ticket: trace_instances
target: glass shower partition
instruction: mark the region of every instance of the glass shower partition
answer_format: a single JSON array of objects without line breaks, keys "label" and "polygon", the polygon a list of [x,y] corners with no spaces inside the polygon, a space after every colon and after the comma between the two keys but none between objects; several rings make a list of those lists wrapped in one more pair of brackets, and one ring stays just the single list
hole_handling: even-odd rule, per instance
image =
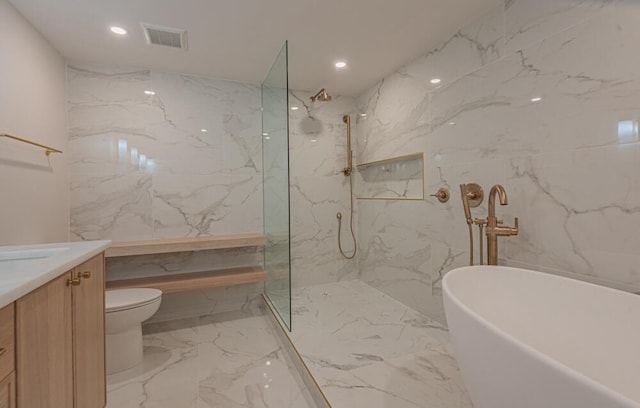
[{"label": "glass shower partition", "polygon": [[266,273],[265,294],[287,327],[291,330],[291,294],[289,180],[288,75],[288,46],[285,42],[262,85],[263,175],[263,200],[264,230],[266,238],[266,245],[264,253],[264,264]]}]

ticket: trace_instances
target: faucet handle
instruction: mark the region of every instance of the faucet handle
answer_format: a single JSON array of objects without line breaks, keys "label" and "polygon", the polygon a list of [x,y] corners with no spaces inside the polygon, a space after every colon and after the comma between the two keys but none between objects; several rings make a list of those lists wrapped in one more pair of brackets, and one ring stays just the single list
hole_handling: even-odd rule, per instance
[{"label": "faucet handle", "polygon": [[510,229],[510,235],[518,235],[519,231],[519,221],[518,217],[515,217],[515,223],[514,227]]}]

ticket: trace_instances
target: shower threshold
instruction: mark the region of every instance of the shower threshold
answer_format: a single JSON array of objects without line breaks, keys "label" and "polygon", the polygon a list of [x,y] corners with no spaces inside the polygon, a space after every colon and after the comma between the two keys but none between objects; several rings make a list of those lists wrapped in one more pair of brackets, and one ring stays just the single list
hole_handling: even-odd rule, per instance
[{"label": "shower threshold", "polygon": [[473,408],[463,384],[446,328],[361,281],[345,281],[294,289],[292,295],[293,332],[286,330],[273,312],[272,316],[282,328],[280,334],[286,337],[291,346],[289,350],[297,367],[317,405],[335,408],[429,407],[448,408]]}]

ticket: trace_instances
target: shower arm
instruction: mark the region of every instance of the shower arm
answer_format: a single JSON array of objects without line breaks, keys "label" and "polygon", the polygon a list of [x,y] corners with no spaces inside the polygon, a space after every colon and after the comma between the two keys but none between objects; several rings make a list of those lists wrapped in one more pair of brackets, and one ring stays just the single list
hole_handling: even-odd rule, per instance
[{"label": "shower arm", "polygon": [[353,168],[352,161],[352,157],[351,134],[351,130],[350,115],[343,115],[343,121],[347,126],[347,167],[343,169],[344,176],[349,176],[351,173]]}]

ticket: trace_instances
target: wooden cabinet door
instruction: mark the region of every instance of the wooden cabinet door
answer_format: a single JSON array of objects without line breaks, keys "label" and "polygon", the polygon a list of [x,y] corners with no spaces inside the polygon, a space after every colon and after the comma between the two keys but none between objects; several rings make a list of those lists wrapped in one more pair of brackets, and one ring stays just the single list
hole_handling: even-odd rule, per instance
[{"label": "wooden cabinet door", "polygon": [[0,381],[0,408],[16,408],[15,391],[15,377],[13,372],[4,379]]},{"label": "wooden cabinet door", "polygon": [[13,303],[0,309],[0,379],[7,377],[10,373],[14,371],[15,367],[14,363],[15,359],[15,308]]},{"label": "wooden cabinet door", "polygon": [[19,299],[16,303],[16,348],[17,406],[25,408],[66,408],[73,407],[73,394],[72,373],[73,369],[72,352],[72,327],[71,288],[66,281],[72,276],[67,273]]},{"label": "wooden cabinet door", "polygon": [[75,408],[100,408],[105,406],[106,402],[105,347],[105,314],[104,287],[105,283],[104,266],[104,256],[101,254],[73,269],[73,276],[81,278],[81,283],[73,288],[72,294],[73,304],[74,378]]}]

